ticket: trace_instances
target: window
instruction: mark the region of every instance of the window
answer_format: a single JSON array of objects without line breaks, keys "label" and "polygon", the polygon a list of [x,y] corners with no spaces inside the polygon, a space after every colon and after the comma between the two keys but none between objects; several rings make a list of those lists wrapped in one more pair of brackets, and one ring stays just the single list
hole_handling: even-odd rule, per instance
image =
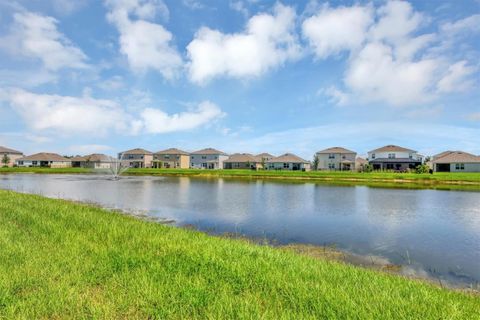
[{"label": "window", "polygon": [[166,159],[170,159],[170,155],[164,155],[165,160]]},{"label": "window", "polygon": [[32,161],[32,165],[37,165],[37,161]]},{"label": "window", "polygon": [[283,163],[283,167],[284,169],[288,169],[289,167],[289,163]]},{"label": "window", "polygon": [[329,155],[329,159],[335,159],[335,154],[331,153]]},{"label": "window", "polygon": [[373,159],[375,159],[375,153],[373,153],[371,157]]},{"label": "window", "polygon": [[342,155],[342,158],[343,160],[347,158],[346,157],[345,155]]},{"label": "window", "polygon": [[395,169],[394,168],[394,165],[392,164],[387,164],[386,167],[386,169],[391,170]]},{"label": "window", "polygon": [[329,169],[335,169],[335,164],[333,163],[329,163],[328,166]]},{"label": "window", "polygon": [[465,168],[465,167],[464,163],[456,163],[455,165],[455,169],[458,170],[464,170]]},{"label": "window", "polygon": [[191,156],[192,161],[194,158],[194,156]]},{"label": "window", "polygon": [[23,165],[25,163],[22,161],[18,161],[19,166],[20,165]]},{"label": "window", "polygon": [[409,159],[413,159],[413,154],[411,152],[409,155]]},{"label": "window", "polygon": [[205,156],[200,157],[205,160],[206,159],[208,158]]},{"label": "window", "polygon": [[396,155],[395,153],[389,153],[388,156],[389,159],[395,159]]}]

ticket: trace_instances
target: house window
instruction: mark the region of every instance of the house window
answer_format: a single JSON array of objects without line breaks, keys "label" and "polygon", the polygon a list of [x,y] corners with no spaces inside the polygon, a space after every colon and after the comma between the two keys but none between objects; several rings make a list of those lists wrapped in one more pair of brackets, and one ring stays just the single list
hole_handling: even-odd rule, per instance
[{"label": "house window", "polygon": [[274,169],[274,165],[275,164],[271,163],[269,164],[268,165],[269,170],[270,169]]},{"label": "house window", "polygon": [[413,154],[411,152],[409,155],[409,159],[413,159]]},{"label": "house window", "polygon": [[37,161],[32,161],[32,165],[37,165]]},{"label": "house window", "polygon": [[25,163],[22,161],[18,161],[19,166],[20,165],[23,165]]},{"label": "house window", "polygon": [[375,153],[373,153],[371,157],[373,159],[375,159]]},{"label": "house window", "polygon": [[396,157],[395,153],[389,153],[388,156],[389,159],[394,159]]},{"label": "house window", "polygon": [[390,170],[394,169],[394,165],[392,164],[387,164],[386,167],[389,171]]},{"label": "house window", "polygon": [[329,155],[329,159],[335,159],[335,154],[331,153]]},{"label": "house window", "polygon": [[288,169],[289,167],[289,163],[283,163],[283,167],[284,169]]},{"label": "house window", "polygon": [[346,159],[346,156],[344,155],[342,155],[342,159]]},{"label": "house window", "polygon": [[205,160],[206,159],[208,158],[205,156],[200,157]]},{"label": "house window", "polygon": [[458,170],[464,170],[465,168],[465,167],[464,163],[456,163],[455,165],[455,169]]},{"label": "house window", "polygon": [[194,158],[194,156],[191,156],[192,161]]},{"label": "house window", "polygon": [[170,155],[164,155],[165,160],[166,159],[170,159]]},{"label": "house window", "polygon": [[335,164],[333,163],[329,163],[328,166],[329,169],[335,169]]}]

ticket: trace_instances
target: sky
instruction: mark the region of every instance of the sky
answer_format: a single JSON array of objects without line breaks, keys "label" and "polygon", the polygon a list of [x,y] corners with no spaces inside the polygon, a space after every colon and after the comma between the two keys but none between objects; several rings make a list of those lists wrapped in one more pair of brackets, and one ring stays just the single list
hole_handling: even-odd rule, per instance
[{"label": "sky", "polygon": [[280,154],[291,152],[310,160],[315,152],[329,147],[340,146],[354,150],[360,155],[383,145],[394,144],[416,150],[427,156],[446,150],[461,150],[480,155],[480,0],[364,1],[169,0],[0,0],[0,145],[28,153],[55,152],[64,155],[99,153],[113,154],[128,149],[141,147],[154,152],[171,147],[192,151],[211,146],[229,153],[239,152]]}]

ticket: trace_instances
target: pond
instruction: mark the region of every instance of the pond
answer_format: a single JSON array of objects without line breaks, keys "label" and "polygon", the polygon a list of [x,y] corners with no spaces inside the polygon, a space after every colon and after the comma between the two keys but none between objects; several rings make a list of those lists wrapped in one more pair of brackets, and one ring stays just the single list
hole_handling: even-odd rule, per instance
[{"label": "pond", "polygon": [[384,257],[391,263],[408,266],[405,270],[419,276],[428,276],[457,284],[478,286],[480,279],[480,192],[373,188],[364,186],[339,186],[310,183],[282,183],[273,181],[255,180],[210,179],[179,177],[127,177],[114,181],[103,176],[89,175],[55,175],[9,174],[0,176],[0,188],[53,197],[98,203],[103,206],[133,212],[141,212],[154,217],[174,220],[177,225],[193,225],[202,230],[216,233],[233,232],[252,237],[265,238],[280,244],[301,243],[320,245],[332,245],[355,254]]}]

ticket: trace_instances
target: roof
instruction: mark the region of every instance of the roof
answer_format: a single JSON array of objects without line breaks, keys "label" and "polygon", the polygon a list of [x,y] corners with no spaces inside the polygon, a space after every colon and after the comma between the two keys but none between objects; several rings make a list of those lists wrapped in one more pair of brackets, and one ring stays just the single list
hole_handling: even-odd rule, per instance
[{"label": "roof", "polygon": [[134,149],[133,149],[121,152],[121,154],[130,154],[139,155],[143,155],[147,154],[148,155],[152,155],[153,153],[144,149],[140,148],[136,148]]},{"label": "roof", "polygon": [[431,158],[434,160],[440,158],[444,156],[453,152],[455,151],[453,151],[447,150],[449,151],[445,151],[435,155]]},{"label": "roof", "polygon": [[386,145],[386,146],[370,151],[371,152],[416,152],[415,150],[409,149],[402,147],[394,145]]},{"label": "roof", "polygon": [[261,153],[259,154],[258,154],[254,157],[263,158],[272,158],[276,157],[268,153]]},{"label": "roof", "polygon": [[309,162],[295,155],[290,153],[286,153],[286,154],[274,158],[267,161],[267,163],[289,163],[287,162],[294,163],[309,163]]},{"label": "roof", "polygon": [[372,159],[368,162],[373,163],[421,163],[421,160],[406,158],[375,158],[377,159]]},{"label": "roof", "polygon": [[17,154],[23,155],[23,153],[19,151],[12,149],[1,146],[0,147],[0,153]]},{"label": "roof", "polygon": [[193,155],[227,155],[227,154],[221,151],[217,150],[213,148],[207,148],[205,149],[200,150],[190,153]]},{"label": "roof", "polygon": [[354,151],[349,150],[342,147],[332,147],[320,151],[316,153],[323,154],[337,153],[342,154],[356,154],[356,152]]},{"label": "roof", "polygon": [[432,161],[434,163],[442,164],[442,163],[446,164],[451,163],[480,163],[480,156],[477,156],[466,152],[458,151],[452,151]]},{"label": "roof", "polygon": [[92,154],[88,155],[82,156],[77,156],[70,159],[70,161],[75,162],[85,162],[87,161],[92,162],[110,162],[114,160],[115,159],[111,157],[104,154]]},{"label": "roof", "polygon": [[38,153],[36,154],[35,154],[17,159],[17,161],[45,161],[64,162],[71,162],[71,160],[62,156],[58,154],[52,153]]},{"label": "roof", "polygon": [[226,160],[224,162],[228,163],[247,162],[256,163],[261,161],[261,158],[257,157],[259,156],[254,156],[251,154],[246,153],[240,154],[241,153],[237,153],[232,155]]},{"label": "roof", "polygon": [[155,154],[160,155],[189,155],[189,153],[185,151],[175,148],[168,148],[170,149],[163,150],[156,152],[155,153]]},{"label": "roof", "polygon": [[358,162],[360,164],[365,164],[369,162],[365,159],[360,157],[357,157],[355,161],[356,162]]}]

